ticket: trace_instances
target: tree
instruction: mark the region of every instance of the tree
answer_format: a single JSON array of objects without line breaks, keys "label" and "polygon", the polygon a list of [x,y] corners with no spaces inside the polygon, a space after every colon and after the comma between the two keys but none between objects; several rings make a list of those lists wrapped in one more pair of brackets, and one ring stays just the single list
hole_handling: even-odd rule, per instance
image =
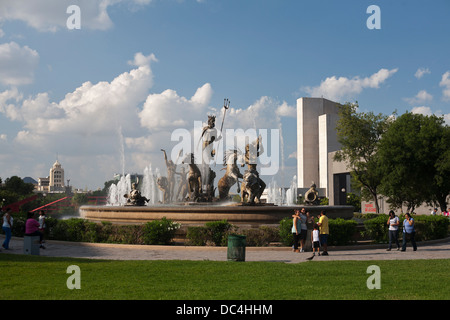
[{"label": "tree", "polygon": [[439,203],[441,208],[446,207],[445,200],[450,191],[449,182],[448,183],[450,168],[448,154],[450,138],[448,132],[448,127],[444,126],[444,119],[434,115],[427,116],[407,112],[396,119],[382,137],[379,148],[380,165],[383,175],[381,190],[384,195],[389,197],[389,201],[393,207],[401,207],[404,203],[407,207],[408,211],[412,211],[423,203]]},{"label": "tree", "polygon": [[369,197],[374,201],[377,213],[379,213],[378,194],[378,188],[381,182],[383,176],[379,166],[379,158],[377,152],[381,136],[385,133],[391,122],[389,117],[381,114],[376,115],[371,112],[367,113],[357,113],[358,104],[348,103],[339,107],[339,119],[336,126],[338,141],[342,147],[335,155],[334,161],[346,161],[351,174],[358,186],[362,188],[362,196],[367,199]]},{"label": "tree", "polygon": [[21,200],[29,196],[33,192],[34,188],[33,184],[29,183],[25,183],[20,177],[16,176],[11,177],[6,179],[3,185],[0,186],[0,202],[4,205],[10,204]]},{"label": "tree", "polygon": [[437,143],[437,145],[439,156],[435,164],[436,173],[435,174],[432,194],[433,194],[431,203],[440,207],[441,211],[444,211],[447,207],[447,199],[450,193],[450,126],[447,125],[442,128],[443,132],[442,137]]},{"label": "tree", "polygon": [[5,182],[3,189],[8,190],[14,192],[19,195],[23,196],[27,196],[33,192],[34,188],[33,184],[29,183],[25,183],[20,177],[16,176],[12,176],[12,177],[6,179]]}]

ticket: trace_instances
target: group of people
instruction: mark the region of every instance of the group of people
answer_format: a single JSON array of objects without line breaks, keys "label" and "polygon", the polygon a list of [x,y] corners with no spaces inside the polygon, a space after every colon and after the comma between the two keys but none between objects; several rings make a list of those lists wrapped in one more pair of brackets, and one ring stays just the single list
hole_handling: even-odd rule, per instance
[{"label": "group of people", "polygon": [[[44,233],[46,225],[45,222],[45,211],[41,210],[37,221],[34,217],[34,212],[28,212],[27,217],[25,224],[25,236],[40,236],[40,248],[45,249],[44,242]],[[5,234],[5,239],[2,246],[5,250],[9,250],[11,246],[9,246],[12,235],[12,231],[14,220],[11,214],[11,210],[9,207],[3,215],[3,221],[2,228]]]},{"label": "group of people", "polygon": [[[307,223],[313,223],[313,229],[311,233],[311,239],[313,255],[307,260],[312,260],[317,252],[320,257],[320,247],[324,248],[323,249],[322,255],[328,255],[327,248],[328,237],[329,233],[328,218],[325,211],[321,211],[318,223],[314,223],[314,217],[303,208],[294,210],[293,223],[291,231],[293,236],[293,252],[305,252],[305,244],[307,237]],[[389,227],[389,245],[387,251],[391,251],[394,241],[397,246],[397,250],[406,251],[407,242],[410,241],[415,252],[417,248],[415,238],[415,231],[414,220],[410,213],[406,213],[402,228],[403,232],[403,242],[401,248],[398,235],[399,233],[400,220],[392,210],[389,213],[389,217],[387,224]]]},{"label": "group of people", "polygon": [[[410,213],[406,213],[403,222],[403,241],[401,249],[402,252],[405,252],[408,239],[411,243],[415,252],[418,249],[415,240],[415,231],[414,220],[411,216]],[[389,213],[389,218],[387,224],[389,227],[389,245],[387,251],[391,251],[393,242],[395,242],[397,246],[397,250],[400,250],[400,246],[398,238],[400,222],[399,218],[395,214],[392,210]]]},{"label": "group of people", "polygon": [[[309,214],[311,213],[307,212],[304,207],[300,210],[296,209],[293,218],[293,223],[291,231],[293,235],[294,244],[293,249],[294,252],[305,252],[305,244],[307,237],[307,223],[313,223],[313,230],[311,233],[311,240],[313,251],[313,255],[307,259],[312,260],[317,252],[320,257],[320,248],[322,245],[323,249],[322,255],[328,255],[327,249],[328,235],[329,235],[328,218],[325,211],[321,211],[318,223],[314,223],[314,217]],[[300,243],[300,249],[298,248]]]},{"label": "group of people", "polygon": [[[444,209],[443,211],[442,209],[441,215],[443,216],[450,217],[450,211],[448,209]],[[430,215],[438,215],[438,210],[439,209],[435,208],[431,210]]]}]

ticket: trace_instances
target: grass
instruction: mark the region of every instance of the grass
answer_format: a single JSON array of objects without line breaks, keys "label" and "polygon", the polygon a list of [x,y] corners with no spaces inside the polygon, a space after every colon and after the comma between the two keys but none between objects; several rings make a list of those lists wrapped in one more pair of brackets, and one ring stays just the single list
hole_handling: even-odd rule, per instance
[{"label": "grass", "polygon": [[[450,284],[448,274],[450,260],[354,261],[314,261],[297,264],[290,264],[271,262],[224,262],[202,261],[119,261],[45,257],[18,255],[1,253],[0,260],[0,299],[59,300],[240,300],[285,300],[297,299],[306,300],[329,299],[337,300],[370,299],[395,300],[450,299]],[[366,272],[369,265],[378,265],[381,270],[381,289],[368,290],[366,283],[370,274]],[[66,282],[71,275],[66,272],[69,265],[78,265],[81,271],[81,289],[68,290]]]}]

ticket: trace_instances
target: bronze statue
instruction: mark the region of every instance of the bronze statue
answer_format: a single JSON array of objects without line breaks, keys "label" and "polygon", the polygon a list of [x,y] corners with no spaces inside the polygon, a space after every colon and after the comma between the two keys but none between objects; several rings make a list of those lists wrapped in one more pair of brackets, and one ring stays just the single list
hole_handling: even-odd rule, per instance
[{"label": "bronze statue", "polygon": [[167,190],[167,197],[169,203],[173,200],[175,185],[175,174],[176,166],[172,160],[168,160],[166,152],[163,148],[160,150],[164,153],[164,157],[167,169],[167,179],[168,183]]},{"label": "bronze statue", "polygon": [[163,191],[163,201],[161,201],[165,204],[169,203],[169,193],[170,195],[169,188],[169,183],[167,177],[161,176],[162,177],[158,177],[156,181],[159,189],[162,191]]},{"label": "bronze statue", "polygon": [[148,201],[150,200],[145,197],[141,196],[141,194],[137,187],[138,182],[136,183],[132,183],[132,189],[130,193],[131,194],[125,194],[124,197],[127,198],[127,204],[125,205],[136,206],[142,206],[146,205],[146,202],[150,202]]},{"label": "bronze statue", "polygon": [[230,188],[236,183],[238,184],[238,188],[237,192],[240,193],[239,181],[238,179],[243,177],[239,170],[237,163],[238,158],[242,158],[242,153],[238,150],[228,150],[224,157],[224,162],[226,165],[226,172],[224,176],[220,179],[218,183],[219,197],[220,200],[225,200],[228,196]]},{"label": "bronze statue", "polygon": [[305,194],[305,202],[308,204],[317,204],[319,201],[318,195],[319,196],[317,189],[316,191],[316,186],[314,182],[312,182],[312,184],[310,188]]},{"label": "bronze statue", "polygon": [[215,154],[215,149],[213,148],[213,144],[215,141],[219,141],[222,137],[217,137],[218,133],[215,127],[215,117],[215,115],[208,116],[208,125],[203,128],[201,137],[203,141],[202,148],[202,163],[209,163],[210,160],[214,158]]},{"label": "bronze statue", "polygon": [[259,174],[256,169],[257,165],[257,159],[264,151],[261,140],[261,135],[252,143],[246,145],[245,150],[245,163],[247,164],[248,168],[244,174],[243,181],[241,185],[241,198],[244,203],[246,197],[248,197],[248,204],[261,203],[260,198],[266,186],[263,180],[259,178]]},{"label": "bronze statue", "polygon": [[181,169],[181,172],[175,172],[175,174],[180,175],[181,179],[179,184],[176,196],[176,200],[178,201],[182,201],[185,200],[187,195],[189,186],[187,180],[187,175],[183,166]]},{"label": "bronze statue", "polygon": [[202,185],[201,174],[200,170],[196,164],[195,163],[194,153],[188,153],[182,161],[182,164],[187,163],[189,167],[188,178],[189,191],[190,195],[189,197],[191,201],[198,201],[199,199],[200,194],[202,194]]}]

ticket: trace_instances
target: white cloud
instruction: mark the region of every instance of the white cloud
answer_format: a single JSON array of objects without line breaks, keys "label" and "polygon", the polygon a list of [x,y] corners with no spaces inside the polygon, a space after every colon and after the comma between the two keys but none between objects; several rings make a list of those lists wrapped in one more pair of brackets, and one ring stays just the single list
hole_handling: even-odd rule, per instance
[{"label": "white cloud", "polygon": [[70,0],[42,0],[38,1],[20,0],[12,1],[0,1],[0,22],[11,20],[19,20],[40,31],[48,32],[49,31],[54,32],[60,29],[66,28],[66,23],[71,14],[66,13],[67,8],[71,5],[79,5],[81,13],[81,28],[101,30],[106,30],[112,27],[113,23],[108,14],[108,7],[120,3],[128,3],[134,7],[150,4],[151,0],[80,0],[76,1]]},{"label": "white cloud", "polygon": [[151,94],[147,97],[142,110],[139,114],[141,125],[151,131],[173,129],[183,127],[192,127],[195,120],[199,121],[203,120],[208,110],[208,106],[213,92],[210,84],[206,83],[202,87],[198,88],[194,95],[189,99],[178,95],[176,91],[168,89],[161,93],[157,94]]},{"label": "white cloud", "polygon": [[235,108],[231,107],[227,112],[227,126],[230,128],[241,128],[245,130],[251,128],[260,128],[275,129],[279,128],[280,122],[280,116],[293,116],[293,107],[288,106],[286,102],[280,102],[272,98],[264,96],[257,100],[251,105],[246,108]]},{"label": "white cloud", "polygon": [[426,106],[422,106],[418,107],[414,107],[411,111],[411,113],[418,114],[420,114],[428,116],[432,115],[434,113],[431,110],[431,108]]},{"label": "white cloud", "polygon": [[275,113],[279,116],[284,117],[294,117],[294,119],[297,115],[297,112],[296,107],[289,106],[286,102],[284,102],[276,109]]},{"label": "white cloud", "polygon": [[[149,62],[155,60],[153,55],[145,57],[140,53],[136,53],[135,60],[147,61],[147,64],[142,64],[131,71],[122,73],[110,82],[101,82],[94,84],[88,81],[84,83],[74,91],[67,94],[64,99],[59,102],[51,102],[48,93],[40,93],[23,101],[17,89],[8,90],[0,94],[0,109],[9,119],[23,122],[24,129],[16,138],[17,142],[30,145],[29,140],[31,136],[39,137],[53,135],[69,135],[76,136],[103,135],[113,133],[118,124],[133,128],[137,120],[138,104],[146,99],[149,88],[154,84]],[[14,99],[16,103],[9,103]]]},{"label": "white cloud", "polygon": [[425,90],[422,90],[418,92],[418,93],[415,97],[411,98],[404,98],[405,101],[412,105],[423,104],[423,103],[431,101],[433,98],[434,97]]},{"label": "white cloud", "polygon": [[420,68],[416,71],[415,76],[418,79],[422,78],[425,74],[431,74],[431,70],[430,72],[429,68]]},{"label": "white cloud", "polygon": [[443,117],[446,124],[449,125],[450,125],[450,113],[444,114],[439,110],[435,112],[433,112],[431,108],[426,106],[419,106],[421,107],[416,107],[411,110],[412,113],[417,114],[422,114],[426,116],[430,116],[434,114],[437,116],[441,116]]},{"label": "white cloud", "polygon": [[313,97],[323,97],[331,100],[338,101],[344,98],[353,97],[358,94],[364,89],[369,88],[377,88],[390,77],[398,71],[398,67],[390,70],[386,69],[381,69],[369,77],[361,78],[357,76],[350,79],[345,77],[341,77],[337,78],[336,76],[329,77],[322,81],[320,85],[316,87],[305,87],[304,90]]},{"label": "white cloud", "polygon": [[[156,56],[137,53],[129,63],[133,67],[109,81],[94,83],[88,81],[66,94],[64,98],[58,101],[53,101],[50,92],[44,92],[25,97],[15,86],[0,93],[0,113],[21,126],[16,132],[0,137],[4,153],[19,155],[21,166],[36,170],[25,175],[47,175],[41,170],[52,164],[57,153],[73,186],[98,185],[111,178],[113,173],[122,171],[121,154],[125,156],[125,168],[127,172],[140,172],[148,165],[165,170],[161,148],[165,148],[170,155],[171,149],[177,142],[171,140],[171,135],[175,129],[182,128],[193,134],[194,120],[206,123],[208,114],[216,115],[216,127],[220,128],[224,109],[211,107],[213,92],[211,84],[206,83],[195,90],[191,97],[184,97],[171,88],[159,93],[149,93],[153,83],[152,62],[157,61]],[[280,117],[295,117],[295,108],[268,97],[261,97],[248,107],[231,107],[227,111],[224,128],[241,129],[280,129]],[[9,174],[18,160],[2,158],[2,162]],[[120,125],[123,130],[122,140],[117,136],[117,129]]]},{"label": "white cloud", "polygon": [[39,55],[36,50],[31,49],[27,46],[22,47],[15,42],[10,42],[8,43],[0,44],[0,82],[6,85],[10,85],[14,86],[28,84],[32,83],[34,78],[34,72],[38,65],[39,61]]},{"label": "white cloud", "polygon": [[442,87],[444,87],[443,92],[443,99],[446,101],[450,100],[450,71],[446,71],[442,76],[442,77],[441,81],[439,85]]}]

